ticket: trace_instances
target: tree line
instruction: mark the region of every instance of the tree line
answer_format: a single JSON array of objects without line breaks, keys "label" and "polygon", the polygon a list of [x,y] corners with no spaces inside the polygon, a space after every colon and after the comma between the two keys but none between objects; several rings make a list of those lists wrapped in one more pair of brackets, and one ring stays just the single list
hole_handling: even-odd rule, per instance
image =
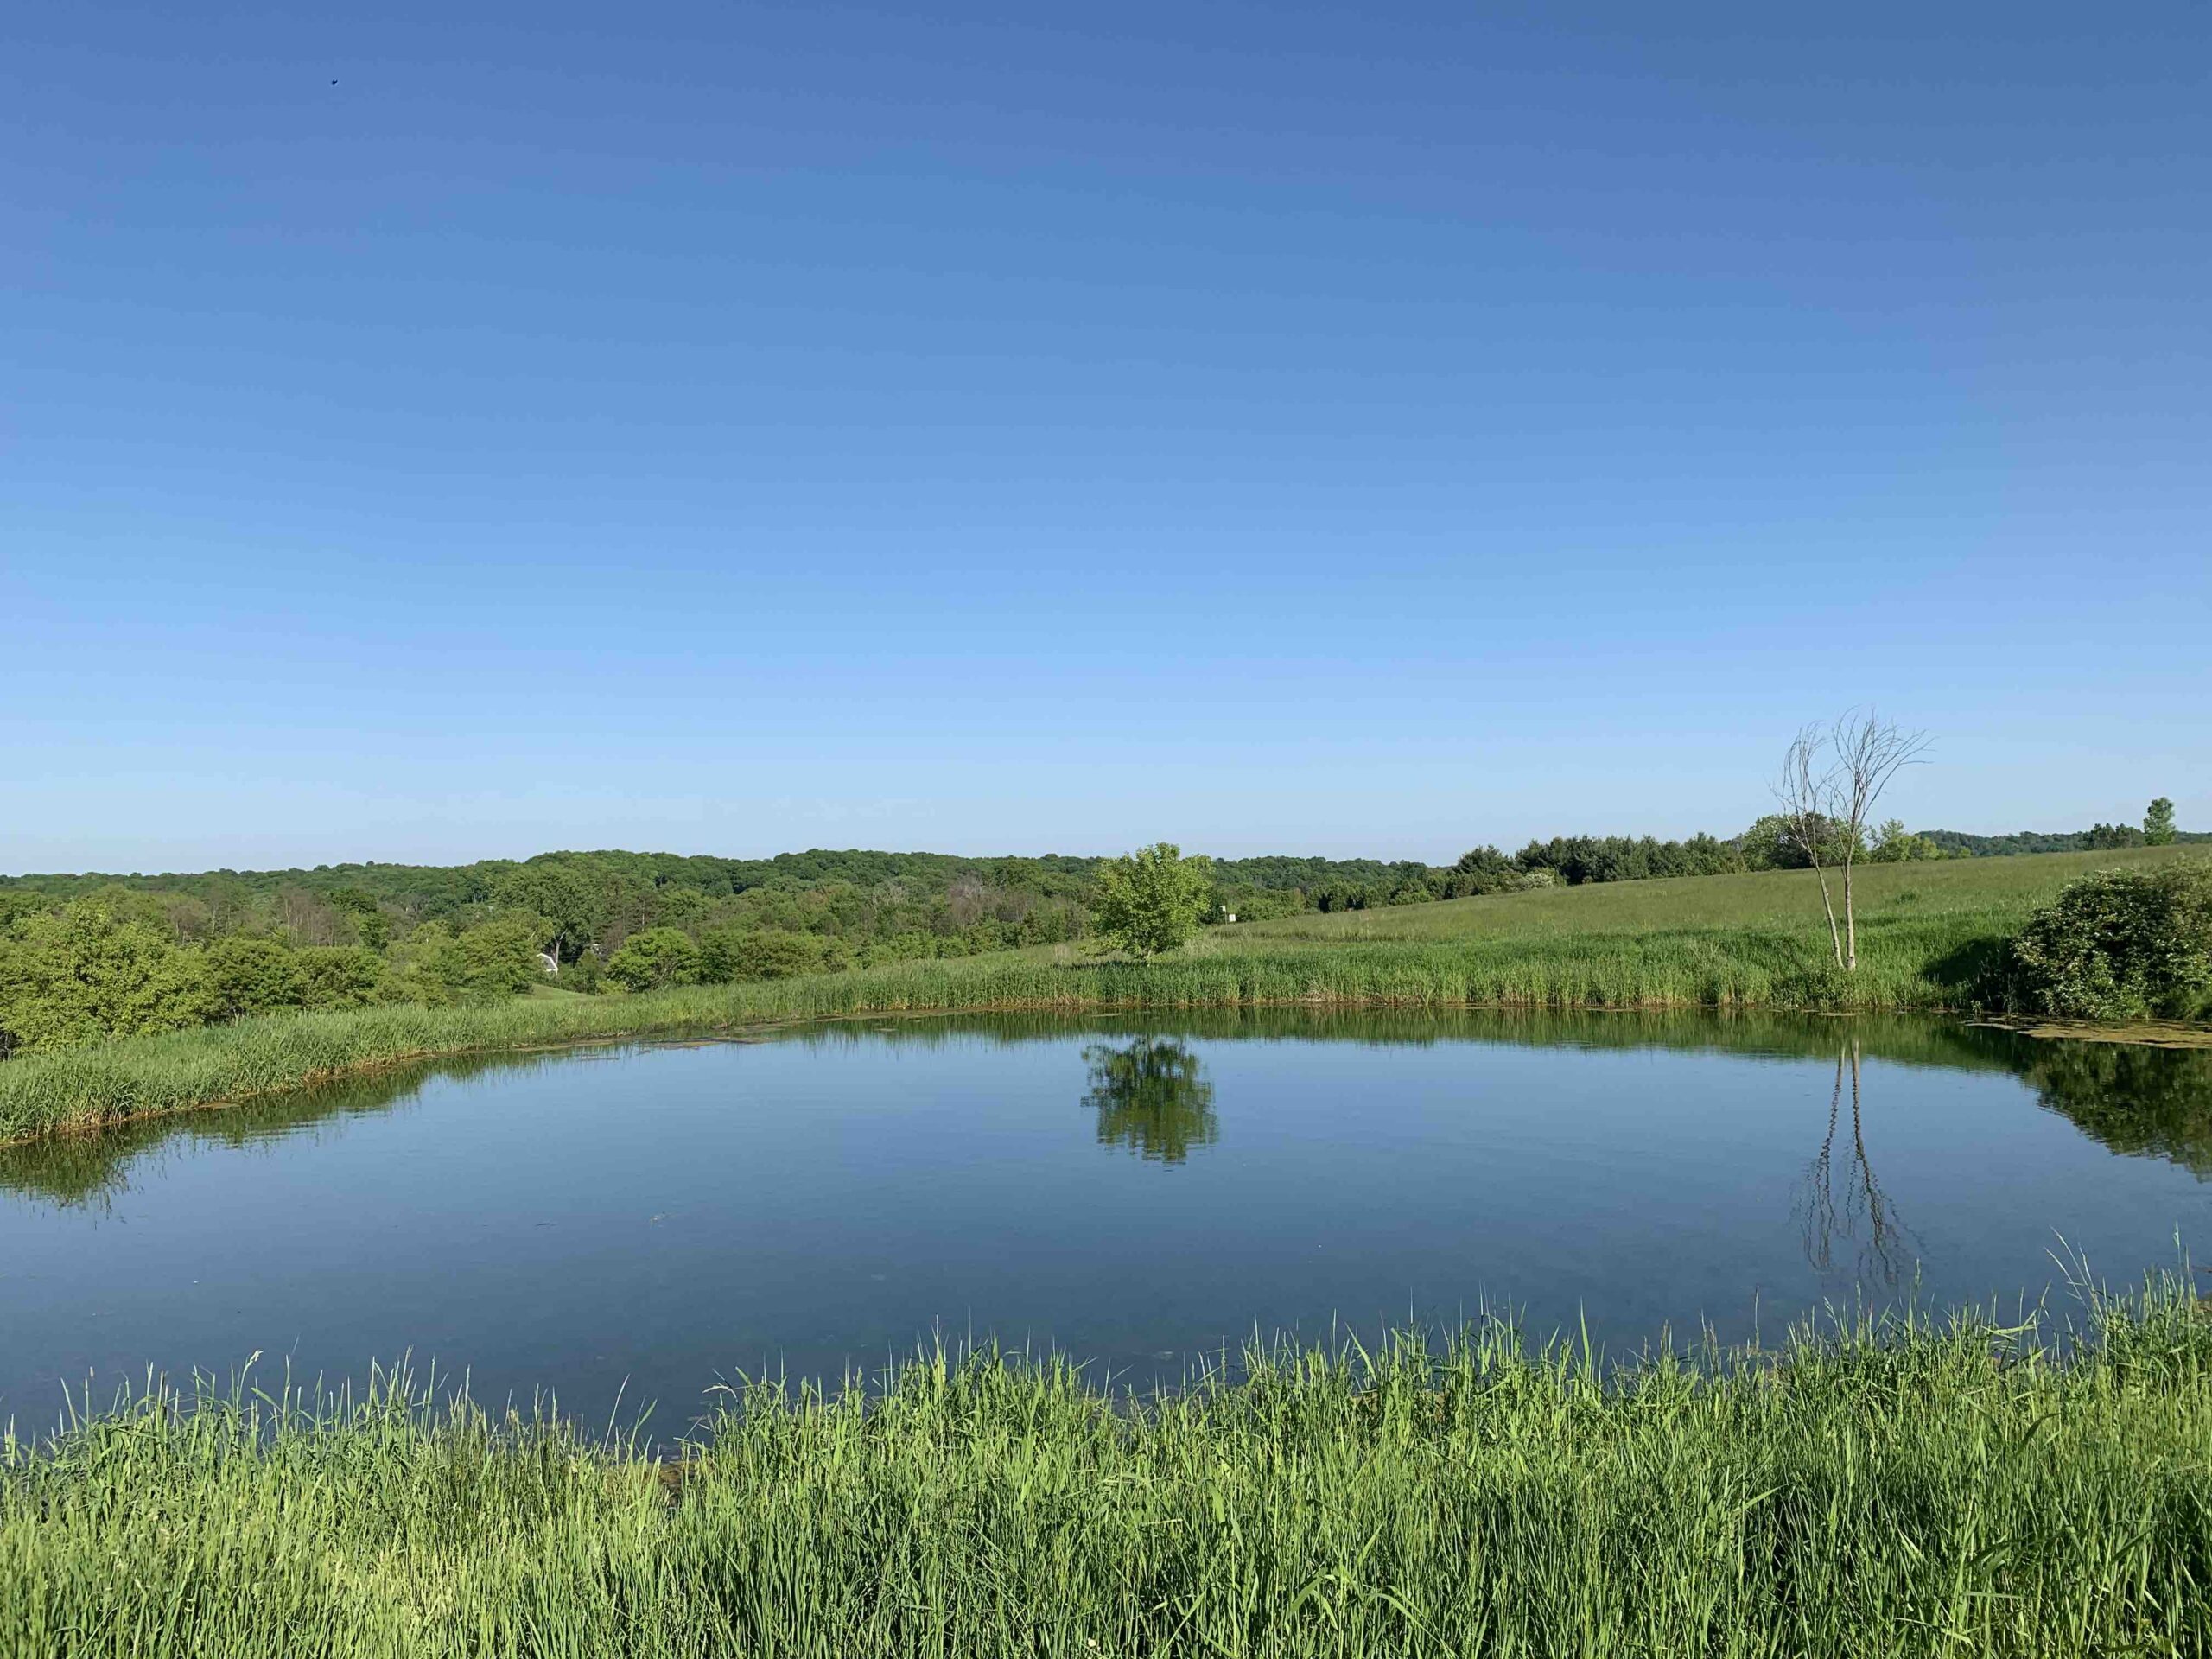
[{"label": "tree line", "polygon": [[[0,1057],[275,1012],[510,996],[545,982],[589,994],[754,980],[1086,939],[1103,931],[1127,938],[1133,894],[1122,861],[1080,857],[969,859],[944,855],[815,849],[760,861],[605,850],[446,867],[364,863],[280,871],[0,877]],[[1278,856],[1199,861],[1173,887],[1173,908],[1195,926],[1586,884],[1958,855],[1948,831],[1918,834],[1802,803],[1725,838],[1575,835],[1532,840],[1515,854],[1478,845],[1452,864]],[[2142,842],[2199,839],[2175,830],[2171,802],[2160,798],[2134,836]],[[2115,846],[2120,831],[2101,824],[2082,838]]]}]

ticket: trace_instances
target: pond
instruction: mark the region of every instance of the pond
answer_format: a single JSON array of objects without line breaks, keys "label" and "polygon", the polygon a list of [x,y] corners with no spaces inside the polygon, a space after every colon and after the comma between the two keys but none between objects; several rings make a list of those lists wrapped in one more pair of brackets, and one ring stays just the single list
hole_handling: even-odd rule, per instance
[{"label": "pond", "polygon": [[1977,1303],[2005,1312],[2066,1290],[2059,1258],[2077,1252],[2107,1281],[2172,1266],[2212,1218],[2212,1054],[2041,1041],[1959,1024],[1804,1018],[1244,1014],[1180,1017],[868,1020],[734,1042],[645,1046],[444,1064],[89,1139],[0,1152],[0,1421],[50,1427],[67,1385],[104,1391],[148,1370],[224,1376],[257,1351],[257,1382],[361,1376],[371,1359],[433,1362],[493,1403],[553,1389],[563,1409],[597,1420],[650,1401],[670,1433],[696,1415],[712,1383],[767,1371],[835,1379],[943,1338],[1067,1351],[1137,1386],[1170,1380],[1258,1332],[1317,1338],[1510,1309],[1535,1332],[1580,1328],[1618,1354],[1661,1335],[1769,1336],[1822,1304]]}]

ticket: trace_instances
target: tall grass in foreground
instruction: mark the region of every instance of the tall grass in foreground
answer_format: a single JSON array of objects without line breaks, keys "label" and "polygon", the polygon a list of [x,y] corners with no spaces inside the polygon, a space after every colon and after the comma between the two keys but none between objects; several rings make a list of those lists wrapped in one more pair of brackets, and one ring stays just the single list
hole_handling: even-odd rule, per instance
[{"label": "tall grass in foreground", "polygon": [[1473,1005],[1515,1008],[1749,1007],[1899,1011],[1965,1006],[1981,955],[1993,947],[1969,917],[1945,916],[1866,927],[1860,970],[1847,980],[1819,960],[1804,934],[1720,930],[1245,949],[1209,940],[1191,955],[1153,963],[1052,963],[1020,955],[903,965],[861,972],[626,996],[518,999],[488,1006],[437,1008],[413,1006],[275,1016],[0,1063],[0,1143],[50,1131],[246,1097],[401,1060],[485,1050],[726,1028],[748,1023],[871,1013],[978,1010],[1180,1009],[1301,1004],[1430,1008]]},{"label": "tall grass in foreground", "polygon": [[2095,1308],[2092,1341],[2064,1351],[1973,1319],[1802,1332],[1780,1352],[1656,1357],[1610,1376],[1569,1348],[1531,1351],[1501,1330],[1472,1331],[1440,1352],[1411,1338],[1369,1356],[1278,1351],[1171,1397],[1117,1401],[1066,1364],[922,1359],[876,1394],[753,1391],[676,1460],[583,1437],[552,1420],[493,1421],[464,1402],[436,1408],[389,1377],[359,1402],[149,1396],[0,1455],[0,1651],[20,1656],[622,1656],[1118,1655],[2033,1656],[2203,1654],[2212,1644],[2212,1330],[2185,1287],[2170,1281]]}]

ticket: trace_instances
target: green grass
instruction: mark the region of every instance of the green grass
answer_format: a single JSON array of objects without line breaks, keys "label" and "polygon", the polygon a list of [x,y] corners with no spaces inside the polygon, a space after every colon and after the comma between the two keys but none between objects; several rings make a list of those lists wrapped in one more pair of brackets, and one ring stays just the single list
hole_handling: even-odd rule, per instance
[{"label": "green grass", "polygon": [[1848,979],[1834,969],[1810,879],[1785,873],[1586,887],[1212,930],[1179,957],[1149,964],[1058,958],[1051,949],[723,988],[696,988],[628,997],[530,996],[489,1007],[385,1008],[264,1019],[0,1064],[0,1141],[243,1098],[420,1057],[716,1029],[772,1020],[973,1008],[1077,1010],[1345,1004],[1379,1007],[1684,1008],[1926,1011],[1972,1007],[2009,936],[2034,905],[2083,869],[2190,854],[2188,849],[1869,868],[1862,892],[1861,967]]},{"label": "green grass", "polygon": [[1803,1332],[1780,1351],[1655,1357],[1611,1370],[1568,1347],[1532,1351],[1498,1329],[1468,1332],[1443,1350],[1406,1338],[1374,1354],[1263,1351],[1242,1372],[1140,1402],[1063,1363],[923,1358],[878,1391],[752,1392],[671,1459],[544,1418],[492,1421],[463,1402],[437,1406],[390,1378],[353,1403],[227,1392],[192,1402],[153,1394],[0,1453],[0,1652],[162,1659],[483,1656],[1981,1656],[2198,1655],[2212,1649],[2212,1323],[2183,1285],[2170,1281],[2094,1309],[2087,1343],[2051,1347],[1973,1319]]},{"label": "green grass", "polygon": [[[1811,872],[1764,873],[1605,884],[1237,925],[1238,938],[1268,941],[1433,940],[1704,930],[1750,930],[1827,943],[1818,891]],[[1907,918],[1960,918],[2008,933],[2069,880],[2093,871],[2212,856],[2202,846],[1860,866],[1854,880],[1862,931]],[[1830,885],[1840,906],[1840,879],[1831,872]]]}]

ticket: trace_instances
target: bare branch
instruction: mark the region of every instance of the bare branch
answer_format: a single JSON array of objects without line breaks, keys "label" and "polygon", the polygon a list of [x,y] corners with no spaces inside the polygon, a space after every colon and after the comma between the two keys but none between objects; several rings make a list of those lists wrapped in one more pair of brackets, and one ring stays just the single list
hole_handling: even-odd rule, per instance
[{"label": "bare branch", "polygon": [[1871,706],[1863,713],[1849,711],[1831,728],[1828,739],[1835,760],[1829,775],[1835,780],[1837,802],[1847,828],[1855,832],[1864,829],[1884,789],[1901,767],[1923,762],[1930,741],[1924,732],[1906,732],[1894,723],[1883,721]]},{"label": "bare branch", "polygon": [[1844,940],[1838,925],[1826,877],[1823,853],[1834,824],[1838,787],[1836,770],[1833,766],[1816,772],[1815,767],[1827,733],[1816,722],[1802,728],[1787,752],[1781,773],[1771,787],[1781,810],[1785,834],[1803,851],[1815,872],[1830,932],[1834,959],[1839,969],[1847,965]]}]

